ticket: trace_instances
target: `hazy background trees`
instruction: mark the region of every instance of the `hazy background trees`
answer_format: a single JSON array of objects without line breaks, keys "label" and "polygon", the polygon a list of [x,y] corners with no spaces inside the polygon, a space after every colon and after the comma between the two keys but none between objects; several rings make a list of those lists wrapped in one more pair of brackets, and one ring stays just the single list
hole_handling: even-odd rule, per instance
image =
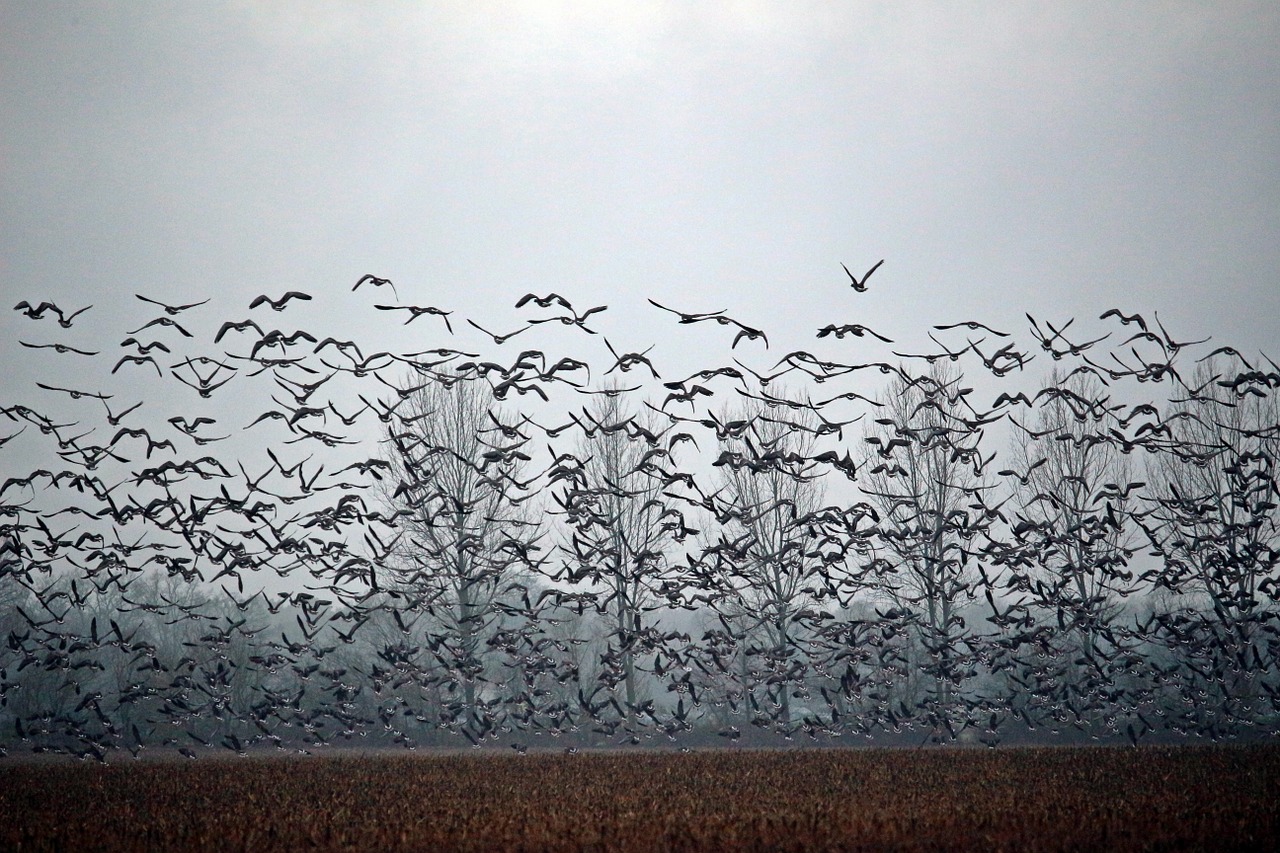
[{"label": "hazy background trees", "polygon": [[[1040,728],[1119,740],[1193,732],[1222,737],[1277,728],[1277,440],[1276,377],[1221,349],[1181,377],[1176,347],[1160,337],[1165,359],[1101,369],[1056,326],[1040,340],[1064,370],[1025,378],[1035,389],[990,388],[1029,361],[1015,346],[850,365],[790,351],[769,372],[726,366],[654,388],[587,387],[587,363],[524,349],[509,365],[441,347],[427,360],[381,353],[361,359],[353,342],[275,342],[254,372],[277,404],[235,431],[173,417],[184,446],[158,443],[147,430],[79,426],[106,403],[67,393],[65,421],[12,405],[6,460],[57,458],[54,468],[23,468],[0,483],[0,732],[25,745],[96,757],[158,745],[189,750],[370,744],[621,744],[680,738],[741,742],[803,737],[1000,738]],[[643,365],[642,354],[611,352],[618,364]]]},{"label": "hazy background trees", "polygon": [[893,616],[907,624],[914,639],[913,665],[926,678],[926,693],[911,700],[926,700],[939,729],[953,735],[956,691],[967,677],[969,653],[962,641],[969,628],[961,610],[974,596],[978,575],[972,556],[975,536],[987,523],[983,513],[971,506],[982,492],[991,488],[982,469],[983,431],[970,425],[975,416],[965,405],[960,373],[944,362],[934,362],[926,374],[916,377],[902,375],[889,386],[876,428],[868,433],[863,489],[880,514],[878,553],[884,562],[879,591],[893,605]]},{"label": "hazy background trees", "polygon": [[1198,367],[1184,394],[1171,400],[1162,422],[1159,450],[1147,467],[1152,483],[1152,507],[1142,526],[1159,561],[1151,575],[1157,587],[1169,591],[1172,610],[1156,614],[1160,638],[1185,655],[1182,676],[1186,728],[1234,729],[1240,721],[1252,721],[1267,698],[1260,688],[1260,676],[1274,672],[1276,624],[1274,606],[1280,574],[1280,495],[1275,468],[1280,448],[1280,409],[1275,396],[1274,381],[1237,357],[1207,360]]},{"label": "hazy background trees", "polygon": [[665,490],[679,479],[659,438],[662,429],[652,419],[630,410],[622,393],[602,393],[585,413],[588,423],[572,454],[561,457],[566,470],[556,485],[555,502],[566,523],[568,540],[561,549],[567,564],[566,578],[593,590],[595,610],[607,615],[606,645],[597,677],[606,688],[621,684],[627,719],[636,720],[642,703],[648,700],[636,661],[643,652],[651,650],[649,617],[668,568],[669,552],[678,537],[684,538],[683,517],[675,512]]},{"label": "hazy background trees", "polygon": [[780,412],[757,401],[721,416],[721,423],[741,425],[725,431],[718,446],[716,493],[718,539],[705,548],[699,571],[701,583],[712,595],[713,606],[737,650],[730,672],[738,677],[742,696],[757,715],[786,729],[792,722],[793,692],[805,693],[809,670],[808,651],[802,644],[805,627],[799,620],[813,601],[813,576],[826,566],[814,544],[818,538],[813,519],[824,499],[823,470],[811,459],[815,441],[811,431],[818,419],[805,409],[794,415],[795,422],[780,421]]},{"label": "hazy background trees", "polygon": [[[391,610],[404,635],[425,646],[428,669],[442,671],[443,720],[488,729],[479,705],[497,676],[488,669],[488,642],[506,621],[500,603],[512,584],[531,572],[541,528],[519,487],[530,457],[521,450],[528,440],[507,437],[500,428],[501,409],[488,383],[458,376],[444,378],[411,374],[400,389],[408,393],[396,403],[384,440],[390,472],[383,482],[383,496],[393,510],[406,510],[390,552],[389,575],[382,583],[402,597]],[[377,591],[377,580],[371,576],[370,587]]]},{"label": "hazy background trees", "polygon": [[1012,491],[1008,505],[1017,557],[1006,561],[992,608],[1005,625],[1016,621],[1020,614],[1050,628],[1052,641],[1021,646],[1016,666],[1036,689],[1015,691],[1019,701],[1041,706],[1030,711],[1058,709],[1060,719],[1114,715],[1109,696],[1135,662],[1137,643],[1131,632],[1114,622],[1138,584],[1129,562],[1139,544],[1131,515],[1141,496],[1142,483],[1134,482],[1131,457],[1110,433],[1131,426],[1132,418],[1120,421],[1109,402],[1110,393],[1095,374],[1078,372],[1070,376],[1056,367],[1037,396],[1037,408],[1011,417],[1014,424],[1011,467],[1003,472]]}]

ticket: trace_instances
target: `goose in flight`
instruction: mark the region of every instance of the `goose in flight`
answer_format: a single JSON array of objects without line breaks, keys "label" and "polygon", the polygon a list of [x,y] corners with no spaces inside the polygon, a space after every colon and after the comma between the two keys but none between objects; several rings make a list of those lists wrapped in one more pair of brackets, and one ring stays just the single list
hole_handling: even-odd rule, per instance
[{"label": "goose in flight", "polygon": [[160,307],[170,316],[174,316],[182,312],[205,304],[210,301],[208,298],[199,302],[181,305],[169,305],[163,302],[143,296],[139,294],[135,294],[136,298],[142,301],[156,305]]},{"label": "goose in flight", "polygon": [[884,263],[884,259],[881,259],[866,272],[860,280],[852,274],[846,265],[841,264],[851,281],[850,285],[856,292],[865,292],[867,289],[867,282],[871,275]]}]

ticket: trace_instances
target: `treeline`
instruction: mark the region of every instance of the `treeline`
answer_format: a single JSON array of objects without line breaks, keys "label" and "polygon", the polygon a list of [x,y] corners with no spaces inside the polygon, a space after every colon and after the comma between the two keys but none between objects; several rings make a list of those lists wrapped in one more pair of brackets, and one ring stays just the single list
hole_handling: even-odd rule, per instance
[{"label": "treeline", "polygon": [[[941,350],[855,362],[794,350],[760,372],[743,360],[765,335],[721,314],[681,315],[681,323],[731,327],[730,361],[674,381],[659,374],[656,354],[618,351],[564,301],[538,297],[549,325],[596,354],[558,357],[528,347],[511,360],[450,347],[365,355],[358,343],[225,320],[212,342],[240,348],[210,356],[195,319],[203,303],[172,307],[134,333],[107,374],[100,352],[64,343],[24,344],[51,360],[39,407],[9,401],[0,410],[14,427],[0,446],[0,749],[66,752],[105,760],[120,752],[340,745],[594,745],[729,742],[986,742],[1074,736],[1104,739],[1270,737],[1278,727],[1277,523],[1280,370],[1269,359],[1171,338],[1162,326],[1110,310],[1119,327],[1084,343],[1030,317],[1031,345],[975,321],[930,330]],[[829,326],[823,344],[871,330]],[[73,357],[81,384],[56,380]]]}]

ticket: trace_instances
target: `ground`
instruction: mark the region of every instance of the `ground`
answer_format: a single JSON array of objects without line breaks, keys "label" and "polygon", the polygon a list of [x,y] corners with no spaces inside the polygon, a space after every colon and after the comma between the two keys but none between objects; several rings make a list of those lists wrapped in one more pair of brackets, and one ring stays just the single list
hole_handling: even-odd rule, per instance
[{"label": "ground", "polygon": [[1275,849],[1280,811],[1274,793],[1280,777],[1280,746],[1094,748],[737,750],[501,754],[343,754],[239,758],[215,753],[197,760],[123,761],[110,764],[0,761],[0,850],[474,850],[1019,850]]}]

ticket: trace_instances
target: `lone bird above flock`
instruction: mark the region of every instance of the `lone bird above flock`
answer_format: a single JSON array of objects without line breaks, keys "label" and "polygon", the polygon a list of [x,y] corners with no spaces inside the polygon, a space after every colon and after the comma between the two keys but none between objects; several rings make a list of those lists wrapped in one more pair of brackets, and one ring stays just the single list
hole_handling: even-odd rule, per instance
[{"label": "lone bird above flock", "polygon": [[871,275],[884,263],[884,258],[870,268],[863,276],[860,280],[852,274],[846,265],[841,264],[845,271],[849,276],[851,281],[851,287],[858,292],[865,292],[867,289],[867,282]]}]

